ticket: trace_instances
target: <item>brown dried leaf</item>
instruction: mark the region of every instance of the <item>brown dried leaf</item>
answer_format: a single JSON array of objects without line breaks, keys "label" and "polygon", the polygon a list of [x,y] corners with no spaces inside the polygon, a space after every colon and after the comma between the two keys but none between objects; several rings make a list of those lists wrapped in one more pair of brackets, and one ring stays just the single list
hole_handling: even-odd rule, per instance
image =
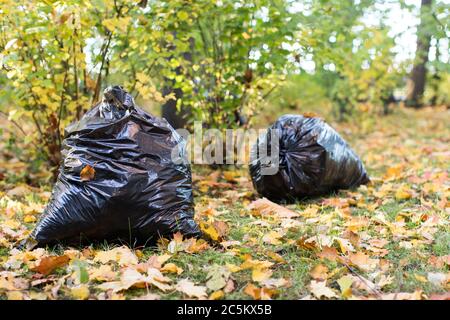
[{"label": "brown dried leaf", "polygon": [[310,273],[311,277],[316,280],[326,280],[328,277],[328,268],[325,266],[321,264],[317,265],[310,271]]},{"label": "brown dried leaf", "polygon": [[57,268],[65,265],[69,262],[70,258],[66,255],[62,255],[60,256],[49,256],[40,258],[35,264],[33,268],[30,269],[33,271],[38,272],[44,275],[47,275]]},{"label": "brown dried leaf", "polygon": [[255,211],[262,216],[267,215],[272,215],[281,218],[289,218],[296,217],[300,216],[299,213],[295,212],[277,204],[265,198],[263,198],[254,201],[248,205],[248,209]]}]

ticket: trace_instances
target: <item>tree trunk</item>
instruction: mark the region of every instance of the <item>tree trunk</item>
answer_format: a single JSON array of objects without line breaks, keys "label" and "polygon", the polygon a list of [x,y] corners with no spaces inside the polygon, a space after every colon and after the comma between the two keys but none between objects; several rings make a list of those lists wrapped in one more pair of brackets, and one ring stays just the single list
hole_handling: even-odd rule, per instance
[{"label": "tree trunk", "polygon": [[429,26],[432,6],[432,0],[421,0],[420,19],[420,24],[417,29],[417,46],[415,60],[409,81],[409,90],[406,102],[408,106],[419,107],[423,104],[423,96],[425,89],[427,68],[426,67],[430,46],[431,38],[431,34],[429,30]]}]

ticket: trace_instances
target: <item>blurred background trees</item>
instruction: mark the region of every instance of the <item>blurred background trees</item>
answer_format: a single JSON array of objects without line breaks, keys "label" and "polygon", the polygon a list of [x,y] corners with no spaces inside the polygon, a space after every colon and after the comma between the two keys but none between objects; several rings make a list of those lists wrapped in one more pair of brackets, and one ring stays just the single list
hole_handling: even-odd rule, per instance
[{"label": "blurred background trees", "polygon": [[165,115],[176,126],[190,127],[195,120],[203,121],[205,127],[224,128],[255,125],[261,115],[270,116],[279,112],[319,111],[324,116],[343,121],[381,116],[389,113],[401,102],[417,107],[428,105],[450,105],[448,2],[443,0],[298,0],[174,0],[170,1],[142,0],[115,0],[21,1],[3,0],[0,9],[0,114],[8,123],[7,130],[1,133],[11,157],[29,161],[31,173],[46,164],[51,170],[58,166],[60,159],[59,151],[65,126],[75,120],[100,99],[102,89],[109,84],[121,84],[135,96],[139,103],[152,112]]}]

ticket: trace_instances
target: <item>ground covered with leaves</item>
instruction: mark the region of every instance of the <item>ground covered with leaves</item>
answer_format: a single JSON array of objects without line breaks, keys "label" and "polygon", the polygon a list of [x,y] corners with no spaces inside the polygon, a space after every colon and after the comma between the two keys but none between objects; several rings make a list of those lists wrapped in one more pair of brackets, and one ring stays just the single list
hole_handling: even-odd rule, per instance
[{"label": "ground covered with leaves", "polygon": [[335,126],[361,156],[372,179],[372,183],[357,189],[287,205],[278,205],[258,196],[252,187],[246,168],[231,168],[216,170],[195,167],[193,176],[196,206],[196,219],[205,234],[205,239],[184,239],[179,233],[151,248],[133,248],[107,244],[88,247],[57,247],[20,251],[13,246],[29,234],[50,196],[51,185],[38,188],[15,182],[7,177],[8,172],[20,170],[22,164],[3,158],[4,170],[1,174],[0,211],[0,299],[177,299],[182,298],[205,299],[450,299],[450,282],[449,181],[448,177],[450,122],[448,111],[431,109],[417,111],[400,109],[390,116],[352,124],[342,124]]}]

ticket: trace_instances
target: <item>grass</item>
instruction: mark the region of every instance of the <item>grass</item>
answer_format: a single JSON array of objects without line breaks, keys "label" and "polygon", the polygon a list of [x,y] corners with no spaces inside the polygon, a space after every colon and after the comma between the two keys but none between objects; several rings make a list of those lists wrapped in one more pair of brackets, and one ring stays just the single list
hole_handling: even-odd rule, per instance
[{"label": "grass", "polygon": [[[231,187],[202,189],[194,182],[198,220],[204,219],[203,211],[211,205],[218,213],[216,219],[226,222],[230,229],[224,240],[240,241],[240,245],[226,249],[219,244],[211,242],[211,248],[195,254],[177,252],[168,260],[184,270],[181,275],[166,274],[175,282],[187,278],[199,285],[206,285],[208,268],[214,265],[241,264],[245,256],[273,263],[271,279],[287,279],[289,285],[278,288],[273,299],[297,299],[314,296],[309,287],[312,279],[311,270],[319,264],[328,268],[327,284],[341,299],[338,281],[344,275],[360,276],[378,283],[380,276],[391,277],[392,281],[378,289],[380,294],[421,291],[427,297],[434,293],[443,293],[449,290],[448,284],[435,284],[428,280],[429,273],[450,273],[449,264],[438,266],[430,263],[430,259],[450,255],[450,242],[448,200],[448,179],[444,179],[448,171],[448,142],[449,128],[444,125],[449,119],[447,110],[439,114],[432,110],[398,110],[394,114],[366,124],[337,125],[337,131],[354,132],[344,134],[357,153],[361,155],[373,181],[372,185],[313,199],[308,199],[284,206],[299,213],[314,207],[318,208],[317,214],[293,219],[300,224],[290,228],[283,228],[278,220],[259,216],[247,210],[249,203],[259,197],[251,188],[246,168],[228,169],[236,171],[239,182],[227,181],[222,174],[217,180]],[[356,241],[355,252],[363,252],[379,262],[378,266],[369,272],[352,264],[351,270],[343,263],[318,258],[316,254],[323,249],[319,246],[312,250],[298,246],[298,239],[314,237],[318,234]],[[253,281],[251,269],[231,273],[236,289],[224,295],[226,299],[250,299],[243,289],[250,283],[261,286],[258,282]],[[127,298],[134,298],[150,292],[158,294],[162,299],[173,299],[186,298],[184,294],[174,290],[165,293],[154,288],[144,289],[128,289],[123,296]],[[384,256],[368,249],[367,245],[372,240],[386,240]],[[4,266],[11,253],[11,247],[3,244],[0,248],[0,270],[9,270]],[[151,256],[164,253],[164,248],[142,248],[141,262]],[[334,198],[351,200],[348,208],[339,208],[322,202]],[[264,241],[264,236],[272,231],[283,233],[279,244],[271,244]],[[42,198],[37,193],[15,199],[25,206]],[[358,228],[352,235],[348,228],[350,219],[361,219],[368,223]],[[404,185],[414,194],[411,198],[399,199],[396,195],[396,191]],[[212,170],[204,167],[194,167],[194,173],[203,179],[207,179]],[[402,166],[401,174],[394,178],[386,177],[387,171],[396,166]],[[60,278],[72,272],[68,266],[57,269],[54,274]],[[101,294],[96,288],[98,283],[90,281],[91,299]],[[71,298],[68,283],[62,288],[59,298]],[[105,243],[91,247],[96,251],[112,249],[113,245]],[[24,266],[19,270],[24,278],[30,278],[34,273]],[[354,288],[354,295],[360,297],[371,296],[370,292]],[[236,199],[227,198],[229,190],[245,193]],[[7,221],[5,205],[0,210],[0,223]],[[49,248],[49,253],[61,254],[67,247]],[[272,252],[281,256],[285,263],[276,262],[271,256]],[[429,217],[439,217],[439,223],[433,224]],[[4,299],[6,292],[0,288],[0,299]],[[15,218],[22,220],[24,215],[20,211]],[[120,269],[115,263],[111,262],[118,274]],[[332,247],[341,250],[339,245],[335,242]],[[31,229],[35,223],[28,223],[27,228]],[[32,290],[44,290],[43,286]],[[387,222],[380,222],[380,216]],[[388,266],[382,267],[381,261]]]}]

